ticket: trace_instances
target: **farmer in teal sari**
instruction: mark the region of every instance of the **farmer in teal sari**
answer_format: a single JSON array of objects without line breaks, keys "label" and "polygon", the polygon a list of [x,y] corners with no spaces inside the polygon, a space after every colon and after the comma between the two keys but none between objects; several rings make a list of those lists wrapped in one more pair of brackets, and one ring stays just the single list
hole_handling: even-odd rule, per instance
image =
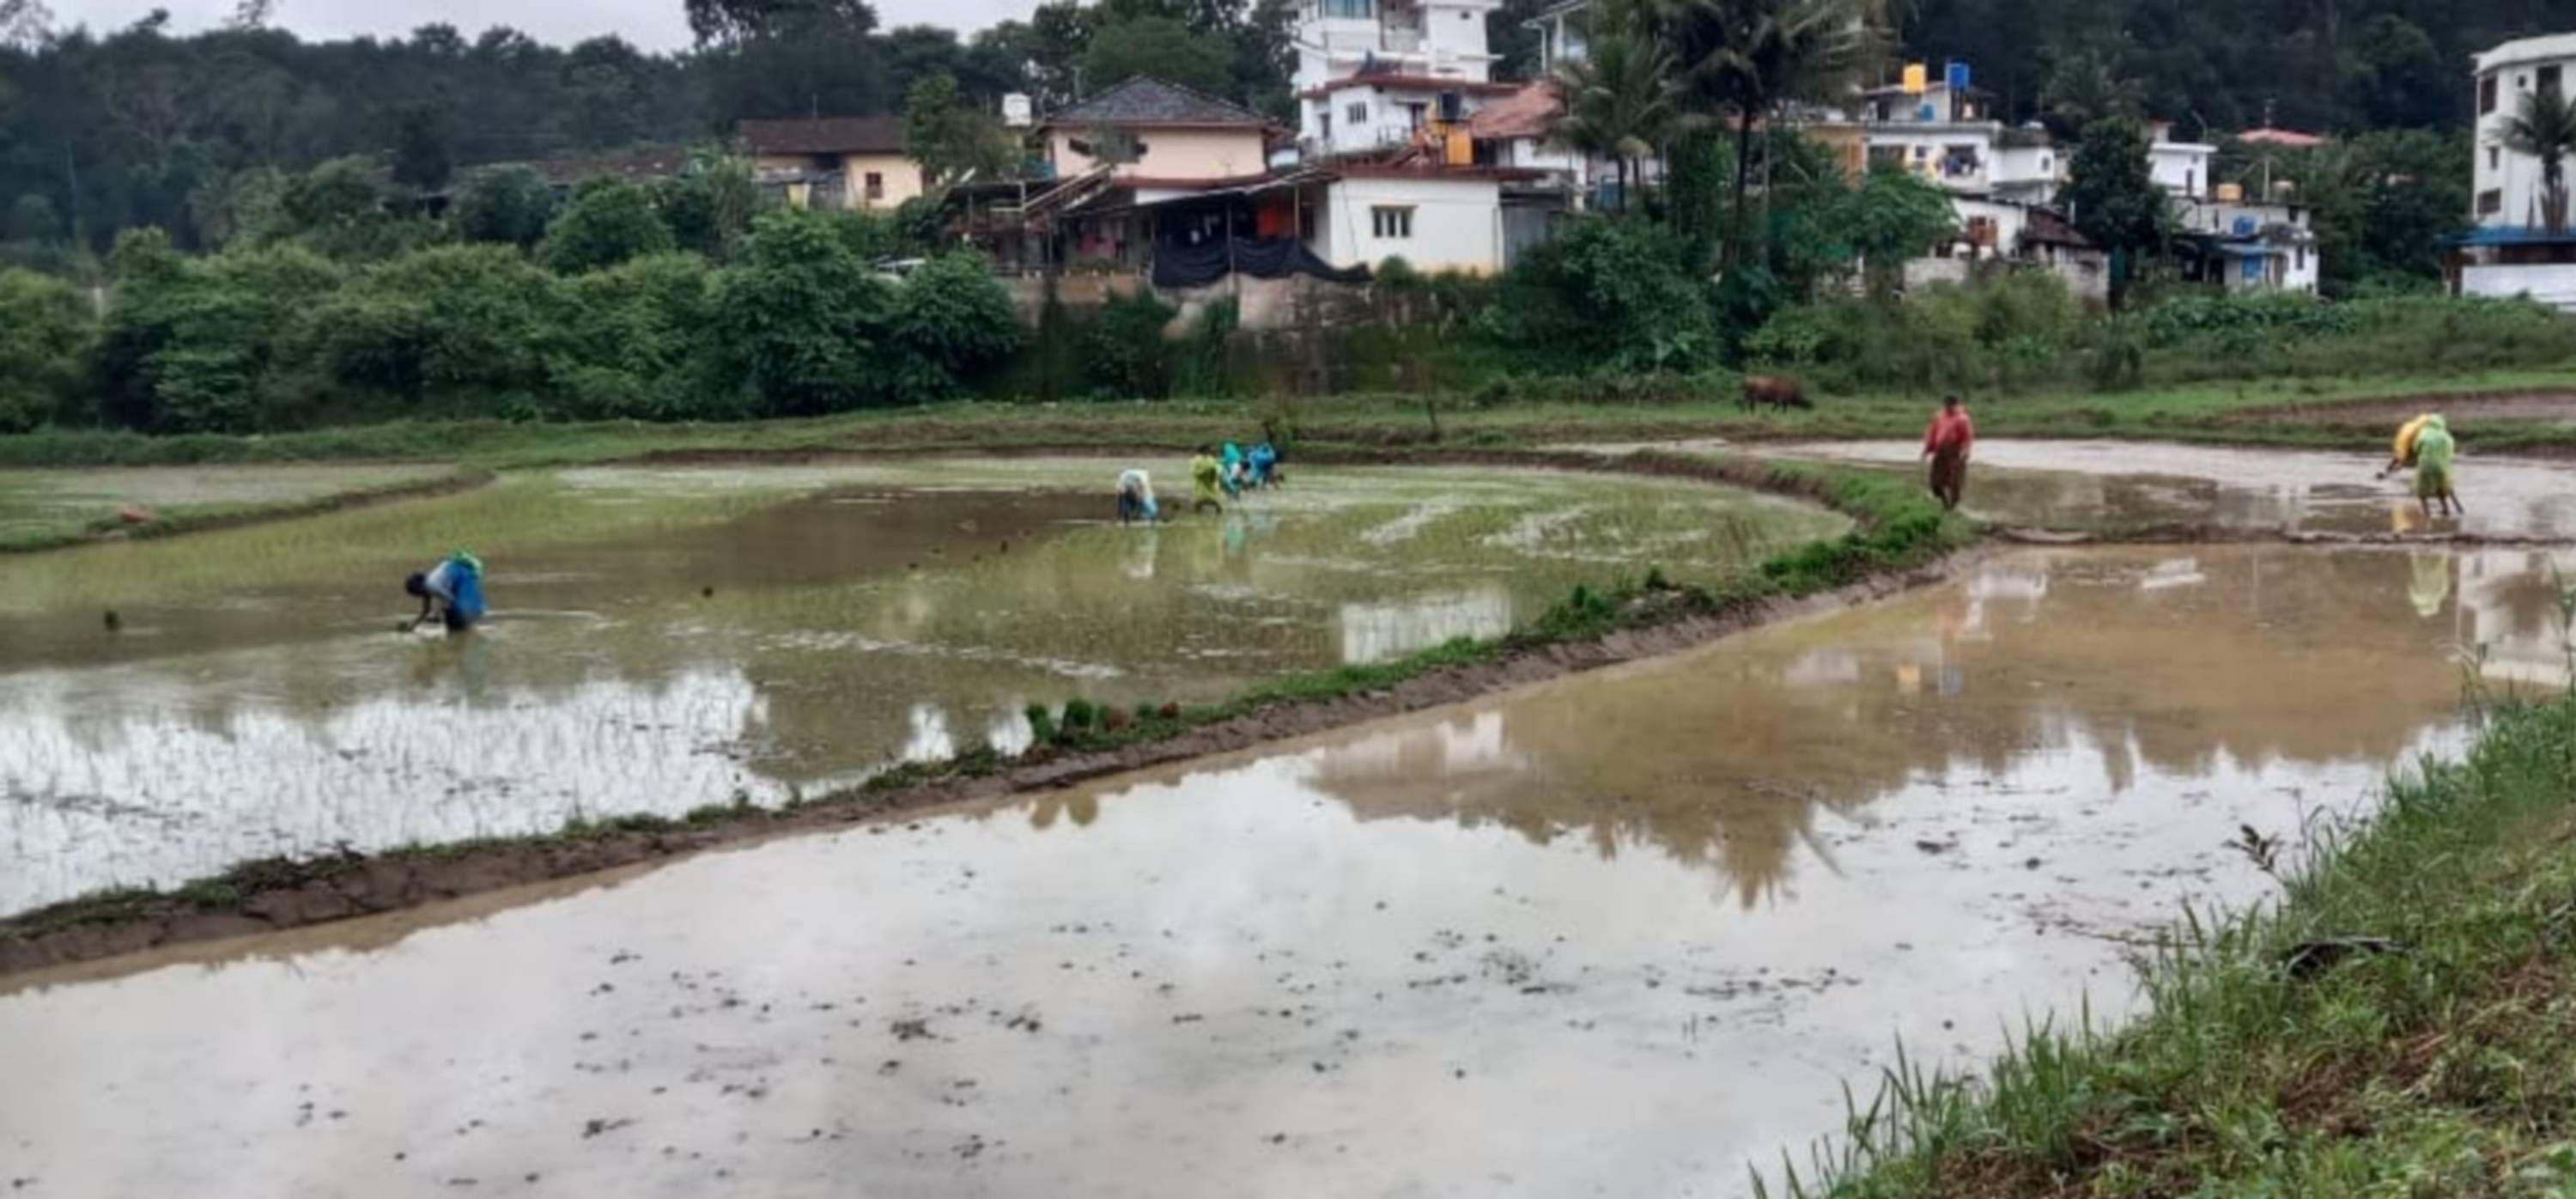
[{"label": "farmer in teal sari", "polygon": [[435,610],[450,633],[463,633],[484,618],[486,609],[482,587],[483,563],[468,551],[459,550],[428,571],[413,574],[406,579],[405,591],[421,600],[421,612],[403,628],[407,632],[430,620]]}]

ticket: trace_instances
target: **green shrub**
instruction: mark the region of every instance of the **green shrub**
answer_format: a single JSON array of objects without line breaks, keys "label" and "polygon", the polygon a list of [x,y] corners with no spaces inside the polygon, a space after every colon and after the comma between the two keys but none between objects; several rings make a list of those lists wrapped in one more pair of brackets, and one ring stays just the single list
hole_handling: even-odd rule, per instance
[{"label": "green shrub", "polygon": [[1706,287],[1679,269],[1685,249],[1661,227],[1633,219],[1588,219],[1574,222],[1566,232],[1532,251],[1504,277],[1498,302],[1486,315],[1485,334],[1522,355],[1532,365],[1559,370],[1688,371],[1713,361],[1718,343]]},{"label": "green shrub", "polygon": [[714,327],[728,378],[758,395],[764,415],[807,415],[904,402],[918,397],[926,364],[897,346],[894,327],[896,298],[892,284],[874,274],[842,237],[833,218],[791,209],[766,214],[756,222],[742,264],[726,272],[718,286]]},{"label": "green shrub", "polygon": [[95,387],[102,417],[117,424],[153,432],[244,432],[276,425],[287,389],[278,382],[298,318],[327,303],[343,284],[342,268],[296,244],[186,260],[167,253],[167,241],[152,233],[121,237],[115,258],[119,279],[96,360]]},{"label": "green shrub", "polygon": [[553,346],[548,371],[561,413],[579,419],[618,418],[652,420],[736,418],[747,414],[748,405],[738,390],[726,387],[717,375],[713,341],[707,334],[715,311],[715,275],[702,257],[684,253],[649,256],[564,281],[564,337]]},{"label": "green shrub", "polygon": [[555,206],[552,190],[540,172],[523,163],[479,169],[468,176],[457,192],[446,217],[459,240],[533,247],[544,237]]},{"label": "green shrub", "polygon": [[1162,398],[1170,392],[1173,351],[1163,332],[1177,311],[1141,288],[1132,294],[1112,297],[1102,309],[1084,339],[1087,352],[1085,377],[1093,393],[1104,398]]},{"label": "green shrub", "polygon": [[607,268],[631,259],[674,250],[678,242],[654,206],[652,195],[641,186],[620,180],[602,179],[584,183],[564,210],[553,221],[536,251],[540,261],[552,272],[568,275]]},{"label": "green shrub", "polygon": [[914,270],[900,286],[895,305],[896,334],[906,348],[945,372],[952,384],[982,375],[1020,347],[1023,337],[1007,291],[978,254],[960,252],[940,255]]},{"label": "green shrub", "polygon": [[406,409],[427,409],[449,415],[488,412],[541,416],[549,363],[558,352],[566,309],[561,282],[506,245],[443,246],[365,270],[325,303],[305,314],[300,337],[320,375],[338,387],[394,400]]},{"label": "green shrub", "polygon": [[85,359],[99,332],[87,299],[61,281],[16,268],[0,267],[0,433],[22,433],[49,422],[62,419],[74,409],[84,379]]}]

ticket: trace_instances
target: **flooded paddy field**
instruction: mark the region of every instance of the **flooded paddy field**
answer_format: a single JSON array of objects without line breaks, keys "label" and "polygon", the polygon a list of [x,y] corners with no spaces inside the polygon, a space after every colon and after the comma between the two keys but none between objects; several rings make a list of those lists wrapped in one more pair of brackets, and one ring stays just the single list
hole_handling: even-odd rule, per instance
[{"label": "flooded paddy field", "polygon": [[[1484,470],[1298,470],[1290,488],[1255,494],[1236,510],[1147,528],[1111,524],[1112,462],[1037,460],[714,469],[598,469],[513,477],[469,494],[160,542],[103,545],[0,562],[0,894],[8,912],[114,885],[171,884],[246,860],[550,830],[578,814],[678,813],[740,797],[763,804],[856,781],[896,760],[943,757],[971,743],[1024,744],[1026,703],[1206,701],[1283,672],[1371,661],[1525,622],[1573,586],[1661,568],[1678,580],[1712,580],[1767,553],[1849,527],[1840,516],[1738,491],[1678,482]],[[458,546],[486,559],[495,619],[465,639],[392,631],[414,609],[400,582]]]},{"label": "flooded paddy field", "polygon": [[[1965,506],[1975,516],[2009,525],[2092,532],[2170,526],[2261,532],[2391,535],[2458,533],[2477,536],[2576,540],[2576,466],[2544,460],[2477,457],[2471,444],[2458,463],[2457,486],[2467,511],[2456,518],[2426,519],[2412,494],[2412,474],[2375,479],[2385,454],[2262,450],[2135,442],[1979,440]],[[1919,442],[1879,442],[1765,444],[1760,453],[1864,464],[1912,465],[1920,458]]]},{"label": "flooded paddy field", "polygon": [[1918,1060],[1972,1065],[2035,1015],[2088,1000],[2106,1020],[2132,1004],[2123,956],[2185,901],[2247,903],[2271,884],[2229,841],[2243,824],[2280,838],[2368,807],[2386,770],[2463,740],[2461,646],[2477,646],[2492,685],[2565,680],[2544,553],[2235,548],[2030,552],[1989,559],[1950,584],[1637,665],[1302,742],[1023,801],[708,854],[667,867],[12,981],[0,1002],[0,1057],[25,1084],[0,1089],[9,1168],[31,1195],[371,1193],[1037,1195],[1737,1195],[1746,1165],[1838,1127],[1845,1080],[1864,1091],[1900,1037]]}]

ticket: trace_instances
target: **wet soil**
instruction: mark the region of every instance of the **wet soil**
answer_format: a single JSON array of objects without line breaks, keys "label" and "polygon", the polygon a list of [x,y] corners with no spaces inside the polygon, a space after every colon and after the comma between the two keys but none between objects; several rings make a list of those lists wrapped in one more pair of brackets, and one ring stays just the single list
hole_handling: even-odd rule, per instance
[{"label": "wet soil", "polygon": [[298,465],[0,470],[0,553],[58,549],[82,543],[215,531],[460,492],[489,483],[490,473],[431,464],[335,465]]},{"label": "wet soil", "polygon": [[[2120,535],[2163,529],[2216,537],[2241,536],[2576,541],[2576,467],[2549,461],[2476,456],[2473,443],[2461,457],[2457,483],[2467,510],[2462,516],[2427,519],[2411,494],[2411,476],[2376,477],[2385,457],[2325,452],[2261,450],[2135,442],[1987,440],[1978,443],[1965,506],[1973,516],[2016,527]],[[1909,467],[1919,460],[1920,446],[1908,441],[1766,444],[1763,455]]]},{"label": "wet soil", "polygon": [[2127,1010],[2125,957],[2182,902],[2246,902],[2271,884],[2228,840],[2246,823],[2281,838],[2367,809],[2385,768],[2458,742],[2456,646],[2484,642],[2502,670],[2556,659],[2543,553],[2233,548],[2013,552],[1906,597],[1778,625],[1691,652],[1158,772],[382,917],[18,978],[0,1004],[0,1057],[45,1086],[0,1089],[0,1125],[34,1194],[282,1194],[311,1185],[405,1194],[459,1185],[587,1193],[888,1194],[1737,1194],[1753,1161],[1838,1127],[1845,1080],[1865,1090],[1900,1038],[1921,1065],[1978,1062],[2025,1018],[2087,998],[2099,1020]]},{"label": "wet soil", "polygon": [[[1025,745],[1024,705],[1080,697],[1121,704],[1213,701],[1281,673],[1382,660],[1461,636],[1492,636],[1524,623],[1571,587],[1661,567],[1677,581],[1712,581],[1773,550],[1849,527],[1816,509],[1701,485],[1527,471],[1314,469],[1222,516],[1124,530],[1103,519],[1110,467],[1092,460],[573,470],[553,478],[518,478],[468,498],[160,545],[100,547],[0,566],[0,841],[21,866],[0,877],[0,913],[119,885],[170,885],[255,859],[318,857],[549,831],[577,816],[678,815],[741,798],[764,806],[847,787],[894,763],[945,758],[975,744]],[[496,618],[470,638],[396,637],[402,575],[462,544],[489,562]]]}]

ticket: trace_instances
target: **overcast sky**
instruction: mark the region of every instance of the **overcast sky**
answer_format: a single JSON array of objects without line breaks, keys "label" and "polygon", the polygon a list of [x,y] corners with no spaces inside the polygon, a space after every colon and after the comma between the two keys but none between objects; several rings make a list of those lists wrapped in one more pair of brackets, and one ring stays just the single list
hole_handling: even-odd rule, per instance
[{"label": "overcast sky", "polygon": [[[277,0],[271,21],[313,41],[362,35],[401,35],[422,24],[443,22],[457,26],[469,39],[495,24],[512,26],[545,42],[564,45],[604,33],[614,33],[647,50],[680,49],[691,41],[680,0]],[[47,0],[59,26],[85,24],[101,32],[128,25],[158,7],[170,9],[175,27],[183,33],[219,23],[233,11],[237,0]],[[883,25],[940,24],[968,32],[1007,18],[1027,15],[1035,0],[875,0]]]}]

